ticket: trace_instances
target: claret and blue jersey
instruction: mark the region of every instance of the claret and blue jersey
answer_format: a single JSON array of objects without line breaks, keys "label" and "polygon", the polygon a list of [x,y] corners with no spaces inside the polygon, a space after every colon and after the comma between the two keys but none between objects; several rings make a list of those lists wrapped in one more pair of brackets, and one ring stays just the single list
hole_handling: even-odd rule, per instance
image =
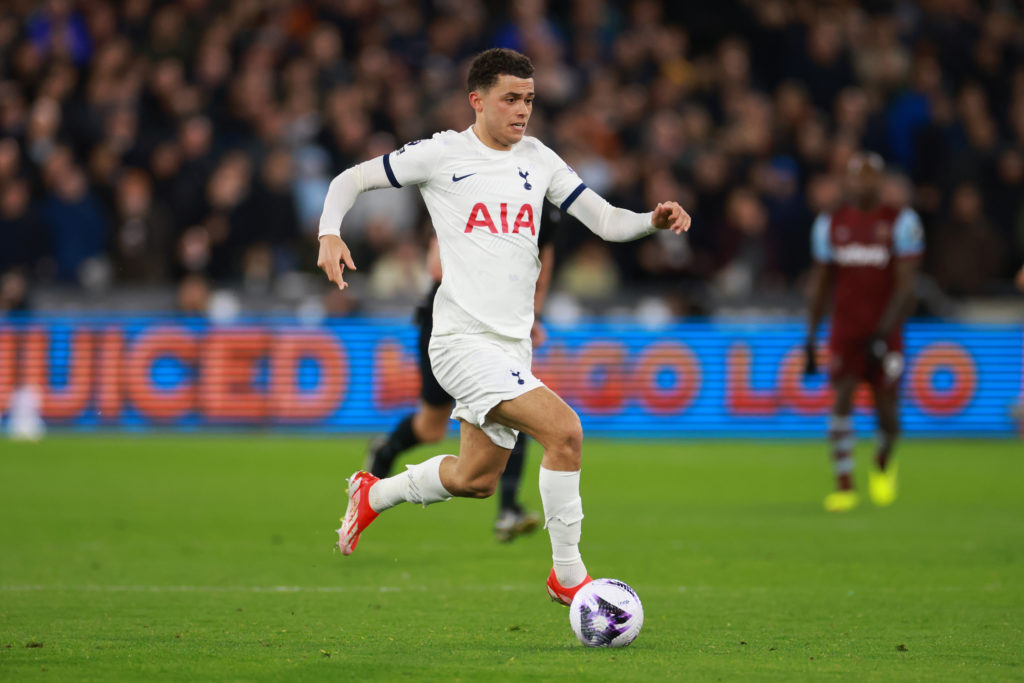
[{"label": "claret and blue jersey", "polygon": [[[821,214],[812,227],[812,250],[815,260],[833,268],[835,275],[832,341],[866,339],[874,333],[895,288],[895,263],[901,259],[921,257],[924,247],[923,231],[919,217],[912,209],[881,206],[866,211],[847,204],[831,214]],[[898,344],[898,330],[893,340]]]}]

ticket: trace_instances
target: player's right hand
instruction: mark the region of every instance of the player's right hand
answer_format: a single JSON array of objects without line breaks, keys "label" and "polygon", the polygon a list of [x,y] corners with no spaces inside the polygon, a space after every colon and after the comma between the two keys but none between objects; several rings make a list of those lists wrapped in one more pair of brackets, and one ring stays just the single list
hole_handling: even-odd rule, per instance
[{"label": "player's right hand", "polygon": [[806,340],[804,347],[805,358],[804,375],[807,376],[817,375],[818,371],[816,356],[816,343],[812,340]]},{"label": "player's right hand", "polygon": [[546,343],[548,337],[546,329],[544,325],[538,320],[536,318],[530,332],[531,342],[534,349],[540,348],[542,346]]},{"label": "player's right hand", "polygon": [[324,271],[330,281],[336,284],[340,290],[344,290],[348,285],[343,278],[343,271],[346,266],[353,270],[357,270],[348,247],[340,237],[335,235],[325,235],[319,238],[320,245],[317,266]]}]

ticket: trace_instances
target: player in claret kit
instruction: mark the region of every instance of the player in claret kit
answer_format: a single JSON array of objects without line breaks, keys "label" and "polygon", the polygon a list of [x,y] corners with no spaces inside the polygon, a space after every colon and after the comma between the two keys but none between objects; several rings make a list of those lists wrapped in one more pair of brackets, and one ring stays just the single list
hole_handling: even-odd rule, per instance
[{"label": "player in claret kit", "polygon": [[544,198],[578,219],[598,236],[610,241],[634,240],[664,228],[679,233],[689,229],[690,217],[676,202],[664,202],[644,215],[614,207],[586,186],[556,153],[525,133],[534,102],[533,66],[527,57],[509,49],[490,49],[474,58],[468,76],[469,102],[475,112],[475,123],[463,132],[446,131],[348,169],[332,180],[321,217],[319,265],[338,287],[344,288],[343,270],[356,267],[339,231],[344,216],[361,191],[417,184],[430,215],[440,247],[443,277],[434,302],[434,325],[429,345],[430,364],[439,384],[456,400],[452,416],[460,421],[459,455],[439,455],[385,480],[360,471],[348,478],[348,506],[339,531],[339,547],[345,556],[354,552],[362,532],[385,510],[406,501],[426,505],[458,497],[484,498],[492,495],[520,430],[527,433],[544,447],[539,480],[544,517],[552,545],[554,566],[546,583],[551,598],[568,605],[578,589],[590,580],[579,550],[583,513],[580,491],[582,431],[577,413],[532,374],[530,332],[534,319],[534,291],[540,267],[537,238]]},{"label": "player in claret kit", "polygon": [[847,179],[850,202],[828,215],[819,215],[812,228],[812,248],[815,264],[812,274],[806,346],[806,373],[816,373],[816,336],[831,292],[834,300],[830,338],[830,376],[834,397],[829,429],[837,488],[824,499],[825,510],[842,513],[859,504],[852,480],[854,435],[851,414],[855,390],[861,381],[867,382],[872,390],[879,431],[874,466],[869,477],[869,493],[874,503],[883,507],[892,503],[897,495],[897,463],[890,457],[899,432],[898,389],[904,365],[901,327],[913,301],[914,281],[924,246],[920,219],[912,209],[881,205],[880,193],[884,163],[877,154],[856,154],[849,163]]}]

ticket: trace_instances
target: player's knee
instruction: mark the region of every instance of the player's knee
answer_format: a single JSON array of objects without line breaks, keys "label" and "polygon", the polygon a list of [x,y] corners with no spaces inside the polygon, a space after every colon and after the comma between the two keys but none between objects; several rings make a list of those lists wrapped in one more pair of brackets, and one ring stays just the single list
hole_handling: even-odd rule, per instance
[{"label": "player's knee", "polygon": [[574,412],[573,418],[565,433],[565,439],[566,447],[572,451],[578,459],[582,451],[583,437],[583,430],[579,417]]},{"label": "player's knee", "polygon": [[583,434],[582,426],[579,417],[573,411],[571,419],[566,420],[558,431],[553,450],[553,454],[563,468],[568,470],[579,469],[581,461]]},{"label": "player's knee", "polygon": [[878,424],[878,430],[891,439],[895,439],[899,436],[900,428],[898,413],[892,406],[883,405],[878,407],[876,413]]}]

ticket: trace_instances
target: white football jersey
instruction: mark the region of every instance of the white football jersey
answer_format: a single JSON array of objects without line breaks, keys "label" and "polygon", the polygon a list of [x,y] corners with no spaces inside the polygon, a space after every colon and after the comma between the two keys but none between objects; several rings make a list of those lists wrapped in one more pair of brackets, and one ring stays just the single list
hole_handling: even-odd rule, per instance
[{"label": "white football jersey", "polygon": [[448,131],[435,134],[431,139],[412,142],[382,158],[389,182],[395,187],[418,185],[434,226],[439,244],[443,276],[434,304],[433,335],[486,332],[514,339],[528,339],[534,318],[534,292],[540,269],[538,238],[544,197],[565,212],[586,187],[558,155],[529,135],[506,152],[488,148],[470,128],[462,132]]}]

